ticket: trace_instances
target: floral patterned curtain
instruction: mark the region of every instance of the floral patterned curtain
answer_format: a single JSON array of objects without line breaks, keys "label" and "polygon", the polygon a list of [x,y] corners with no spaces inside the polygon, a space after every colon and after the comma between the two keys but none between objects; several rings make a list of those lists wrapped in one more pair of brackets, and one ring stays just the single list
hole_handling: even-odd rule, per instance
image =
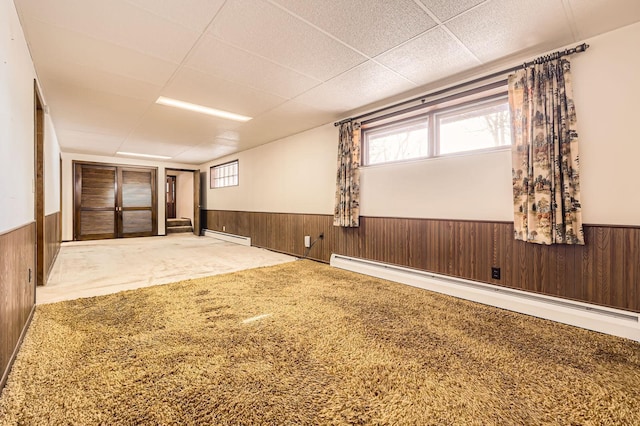
[{"label": "floral patterned curtain", "polygon": [[337,168],[336,195],[334,217],[334,226],[351,227],[359,227],[360,178],[359,170],[360,162],[360,126],[358,123],[348,122],[340,125]]},{"label": "floral patterned curtain", "polygon": [[584,244],[580,199],[578,142],[576,114],[573,100],[570,61],[564,58],[557,58],[522,69],[509,77],[509,101],[511,113],[513,134],[512,169],[514,204],[514,217],[515,239],[540,244]]}]

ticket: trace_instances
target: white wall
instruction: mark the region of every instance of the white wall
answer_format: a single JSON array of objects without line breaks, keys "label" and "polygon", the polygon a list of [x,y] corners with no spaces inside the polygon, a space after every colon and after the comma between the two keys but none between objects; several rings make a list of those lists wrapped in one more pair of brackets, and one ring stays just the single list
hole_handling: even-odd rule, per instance
[{"label": "white wall", "polygon": [[62,237],[63,241],[73,241],[73,161],[80,161],[139,166],[154,167],[158,168],[157,175],[158,193],[157,200],[158,210],[157,208],[158,231],[159,235],[165,235],[165,196],[164,183],[165,169],[169,168],[182,169],[190,169],[194,166],[180,163],[161,162],[127,158],[121,157],[114,157],[69,153],[62,153],[63,162],[62,167]]},{"label": "white wall", "polygon": [[574,55],[572,62],[574,94],[578,120],[580,146],[581,185],[584,222],[594,224],[640,225],[640,180],[635,172],[640,158],[640,139],[638,128],[640,113],[640,22],[589,40],[590,48],[586,53]]},{"label": "white wall", "polygon": [[35,72],[13,2],[9,0],[0,0],[0,207],[0,232],[7,231],[28,223],[34,220],[34,197],[33,190],[34,168],[34,95],[33,83]]},{"label": "white wall", "polygon": [[[203,205],[207,209],[301,213],[332,213],[335,188],[335,173],[337,153],[337,130],[330,124],[265,145],[220,159],[200,166],[201,171],[205,171],[207,175],[206,187],[206,197],[203,197]],[[211,189],[209,181],[210,166],[239,159],[239,186],[234,187]]]},{"label": "white wall", "polygon": [[193,172],[172,172],[176,177],[176,218],[190,218],[193,224],[194,216],[194,192]]},{"label": "white wall", "polygon": [[[640,80],[637,76],[640,68],[640,22],[586,41],[592,46],[587,52],[572,56],[574,96],[578,115],[583,215],[584,223],[615,225],[640,225],[640,200],[635,171],[640,154],[640,140],[637,134],[638,101],[640,97]],[[456,156],[361,168],[361,215],[372,216],[512,221],[511,160],[509,149],[479,154]],[[327,125],[200,166],[208,172],[209,166],[238,158],[240,162],[240,186],[213,190],[206,188],[206,209],[332,214],[333,204],[338,133],[331,123]],[[514,66],[531,56],[514,60]]]}]

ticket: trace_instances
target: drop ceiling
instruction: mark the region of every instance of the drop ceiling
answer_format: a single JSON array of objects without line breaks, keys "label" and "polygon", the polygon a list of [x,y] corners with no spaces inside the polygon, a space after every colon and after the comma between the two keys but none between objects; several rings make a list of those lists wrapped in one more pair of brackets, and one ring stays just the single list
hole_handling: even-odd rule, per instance
[{"label": "drop ceiling", "polygon": [[[175,162],[199,164],[343,118],[351,112],[409,92],[434,86],[448,78],[484,68],[523,52],[555,49],[640,20],[640,0],[198,0],[15,0],[39,79],[62,151],[112,156],[121,151],[168,156]],[[253,117],[245,124],[155,104],[159,95]]]}]

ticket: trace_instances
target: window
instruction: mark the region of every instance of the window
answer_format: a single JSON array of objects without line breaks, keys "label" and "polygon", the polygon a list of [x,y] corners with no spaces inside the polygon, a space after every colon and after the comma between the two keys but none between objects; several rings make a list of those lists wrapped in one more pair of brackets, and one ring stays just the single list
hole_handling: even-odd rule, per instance
[{"label": "window", "polygon": [[498,148],[511,145],[510,116],[507,97],[503,87],[500,91],[478,95],[458,96],[453,100],[445,102],[432,102],[419,108],[414,108],[414,112],[400,112],[402,118],[389,122],[389,118],[378,125],[375,119],[363,124],[363,165],[372,165],[482,150]]},{"label": "window", "polygon": [[210,188],[219,188],[233,186],[238,186],[238,160],[218,165],[210,167]]}]

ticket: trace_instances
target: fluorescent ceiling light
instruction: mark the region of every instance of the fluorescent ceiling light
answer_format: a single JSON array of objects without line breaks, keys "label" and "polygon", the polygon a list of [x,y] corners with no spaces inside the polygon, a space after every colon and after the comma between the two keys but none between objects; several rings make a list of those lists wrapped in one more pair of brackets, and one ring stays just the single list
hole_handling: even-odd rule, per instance
[{"label": "fluorescent ceiling light", "polygon": [[119,151],[115,153],[118,155],[130,156],[141,157],[159,159],[168,159],[173,158],[169,156],[153,155],[149,154],[135,153]]},{"label": "fluorescent ceiling light", "polygon": [[178,100],[160,96],[156,101],[157,104],[166,105],[201,113],[237,121],[245,122],[250,120],[253,118],[225,111],[215,109]]}]

